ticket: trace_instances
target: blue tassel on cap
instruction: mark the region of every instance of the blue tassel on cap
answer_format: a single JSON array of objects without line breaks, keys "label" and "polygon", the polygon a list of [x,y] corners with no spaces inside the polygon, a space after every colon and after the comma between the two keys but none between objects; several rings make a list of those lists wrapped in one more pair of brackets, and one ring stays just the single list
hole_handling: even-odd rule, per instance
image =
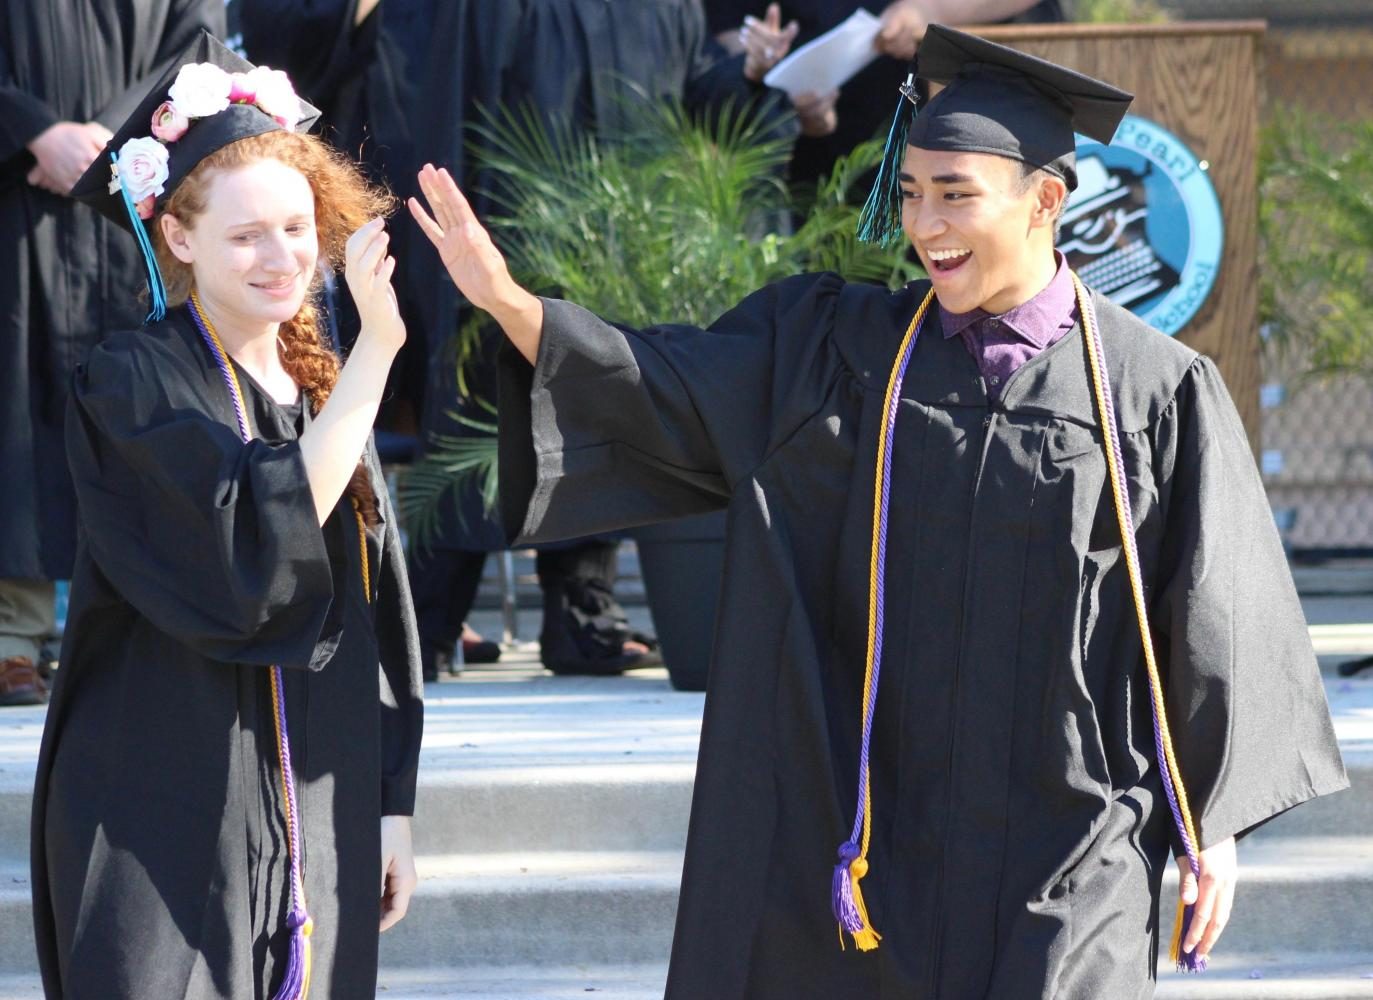
[{"label": "blue tassel on cap", "polygon": [[899,175],[910,127],[917,109],[914,71],[900,89],[899,103],[892,124],[874,185],[860,215],[857,235],[860,241],[881,246],[891,246],[899,241],[902,235]]},{"label": "blue tassel on cap", "polygon": [[[131,198],[121,179],[119,183],[120,193],[144,262],[150,295],[151,309],[145,320],[146,324],[158,322],[165,318],[167,301],[165,285],[154,253],[149,235],[143,221],[138,215]],[[117,173],[118,161],[117,154],[111,153],[111,160],[115,164]]]}]

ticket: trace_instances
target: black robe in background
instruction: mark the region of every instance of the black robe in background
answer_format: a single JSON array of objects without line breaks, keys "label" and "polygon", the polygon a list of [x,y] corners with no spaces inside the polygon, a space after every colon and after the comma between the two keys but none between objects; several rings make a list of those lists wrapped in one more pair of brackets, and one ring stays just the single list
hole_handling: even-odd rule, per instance
[{"label": "black robe in background", "polygon": [[[537,368],[510,351],[502,365],[502,504],[508,527],[529,539],[556,538],[728,507],[727,554],[668,991],[672,1000],[855,1000],[982,997],[1125,1000],[1153,995],[1160,883],[1173,835],[1154,757],[1147,684],[1078,329],[1024,365],[993,402],[962,340],[944,338],[932,311],[908,367],[894,440],[883,665],[873,735],[874,825],[865,899],[883,943],[876,952],[841,951],[829,897],[833,864],[854,818],[876,449],[886,381],[900,339],[929,283],[896,292],[808,274],[758,291],[706,331],[669,325],[640,332],[611,327],[575,305],[548,300]],[[1095,295],[1116,400],[1127,476],[1175,744],[1203,847],[1242,833],[1289,807],[1347,784],[1302,614],[1242,426],[1213,364]],[[1163,933],[1171,932],[1173,903],[1165,900]]]},{"label": "black robe in background", "polygon": [[[389,22],[416,13],[417,0],[387,0],[377,6],[359,26],[354,24],[359,0],[234,0],[236,20],[241,29],[244,54],[250,61],[286,71],[300,95],[322,110],[316,133],[360,165],[370,180],[391,190],[401,201],[419,193],[410,127],[417,108],[408,84],[410,59]],[[424,392],[425,342],[412,301],[413,287],[403,281],[395,283],[402,315],[413,334],[392,365],[377,425],[410,424],[417,416]],[[403,208],[390,224],[392,254],[397,258],[399,274],[405,274],[409,252],[433,253]],[[342,346],[350,348],[361,325],[350,295],[334,293],[328,302]],[[412,241],[418,235],[424,246]]]},{"label": "black robe in background", "polygon": [[255,441],[241,442],[228,389],[183,308],[160,324],[107,339],[77,374],[68,423],[70,461],[79,499],[81,533],[61,662],[44,731],[34,800],[32,856],[35,930],[45,987],[49,998],[267,998],[278,984],[286,948],[287,864],[267,665],[281,664],[302,827],[306,900],[314,920],[312,996],[373,1000],[377,962],[381,815],[412,813],[423,710],[417,644],[397,527],[373,456],[371,461],[383,522],[367,533],[372,603],[363,591],[357,525],[346,496],[320,528],[292,420],[239,369]]},{"label": "black robe in background", "polygon": [[29,185],[25,177],[35,162],[25,145],[57,120],[98,121],[116,132],[146,93],[146,88],[203,28],[222,36],[224,0],[5,0],[0,3],[0,481],[5,487],[4,517],[0,526],[0,578],[63,579],[71,574],[76,532],[75,502],[64,456],[62,424],[70,372],[106,331],[136,327],[148,310],[138,297],[146,285],[136,248],[128,236],[89,207]]}]

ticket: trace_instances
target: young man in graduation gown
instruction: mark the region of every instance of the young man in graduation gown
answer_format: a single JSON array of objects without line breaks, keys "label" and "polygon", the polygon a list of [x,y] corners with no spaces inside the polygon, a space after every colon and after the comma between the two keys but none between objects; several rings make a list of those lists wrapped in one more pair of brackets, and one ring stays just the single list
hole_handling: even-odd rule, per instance
[{"label": "young man in graduation gown", "polygon": [[[1311,646],[1245,435],[1214,364],[1076,284],[1053,245],[1054,222],[1075,179],[1073,129],[1108,142],[1130,95],[1040,60],[937,25],[925,37],[916,92],[941,87],[911,120],[895,204],[878,187],[873,220],[897,219],[931,276],[894,293],[824,274],[798,276],[757,292],[705,330],[668,325],[638,332],[609,324],[568,302],[536,299],[517,287],[455,187],[430,167],[420,177],[438,221],[411,205],[460,287],[499,319],[514,348],[503,369],[502,502],[509,527],[525,538],[551,538],[728,507],[728,554],[668,990],[670,998],[1132,998],[1152,995],[1157,945],[1182,914],[1181,961],[1196,968],[1213,946],[1233,902],[1235,839],[1293,805],[1346,784]],[[1187,911],[1159,899],[1169,855],[1190,852],[1184,884]],[[1133,509],[1133,530],[1115,500],[1117,483]],[[1166,703],[1157,748],[1151,704]],[[1143,581],[1137,609],[1131,567]]]}]

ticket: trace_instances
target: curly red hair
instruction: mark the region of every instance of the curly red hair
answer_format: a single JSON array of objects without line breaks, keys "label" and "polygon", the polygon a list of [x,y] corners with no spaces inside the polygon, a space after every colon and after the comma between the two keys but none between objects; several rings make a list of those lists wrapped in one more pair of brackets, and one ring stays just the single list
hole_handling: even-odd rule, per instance
[{"label": "curly red hair", "polygon": [[[314,195],[315,223],[321,256],[337,271],[343,267],[346,242],[350,235],[370,219],[391,214],[397,205],[394,195],[367,182],[359,168],[342,154],[314,136],[277,130],[235,141],[206,156],[180,183],[159,214],[171,214],[189,229],[205,209],[209,180],[214,171],[232,170],[261,160],[274,159],[300,172],[308,180]],[[286,371],[307,395],[313,414],[319,412],[335,386],[340,370],[340,360],[323,335],[316,299],[322,280],[317,274],[298,314],[279,327],[280,357]],[[169,305],[178,305],[188,300],[194,284],[192,266],[177,259],[167,245],[159,224],[152,225],[155,252],[164,278]],[[370,525],[377,523],[377,498],[364,462],[360,460],[346,490]]]}]

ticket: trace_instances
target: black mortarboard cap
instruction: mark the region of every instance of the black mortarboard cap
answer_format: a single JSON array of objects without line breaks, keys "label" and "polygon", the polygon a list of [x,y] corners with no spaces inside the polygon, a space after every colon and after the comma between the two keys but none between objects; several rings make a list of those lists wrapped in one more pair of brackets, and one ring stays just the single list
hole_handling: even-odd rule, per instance
[{"label": "black mortarboard cap", "polygon": [[1133,99],[1133,95],[1065,67],[939,24],[930,27],[920,47],[918,79],[947,85],[920,108],[908,133],[907,142],[925,149],[993,153],[1060,175],[1072,190],[1075,186],[1075,131],[1108,145]]},{"label": "black mortarboard cap", "polygon": [[[900,235],[900,202],[897,181],[898,165],[906,144],[926,149],[996,154],[1050,171],[1063,179],[1070,190],[1076,188],[1075,131],[1107,145],[1133,99],[1131,94],[1080,73],[1016,50],[940,24],[928,27],[902,95],[877,184],[865,208],[859,236],[872,242],[890,243]],[[925,101],[929,83],[943,84],[943,89]]]},{"label": "black mortarboard cap", "polygon": [[[117,154],[129,139],[152,136],[152,116],[165,101],[182,67],[188,64],[212,64],[230,74],[250,72],[257,67],[228,48],[207,31],[201,31],[197,37],[154,83],[142,101],[109,142],[104,152],[75,185],[72,196],[89,204],[125,229],[132,229],[121,195],[109,192],[111,154]],[[254,104],[235,104],[211,116],[191,120],[186,133],[175,141],[166,144],[168,176],[156,203],[160,206],[202,159],[231,142],[282,128],[281,124]],[[307,131],[319,117],[320,111],[302,100],[298,120],[292,125],[295,132]]]}]

